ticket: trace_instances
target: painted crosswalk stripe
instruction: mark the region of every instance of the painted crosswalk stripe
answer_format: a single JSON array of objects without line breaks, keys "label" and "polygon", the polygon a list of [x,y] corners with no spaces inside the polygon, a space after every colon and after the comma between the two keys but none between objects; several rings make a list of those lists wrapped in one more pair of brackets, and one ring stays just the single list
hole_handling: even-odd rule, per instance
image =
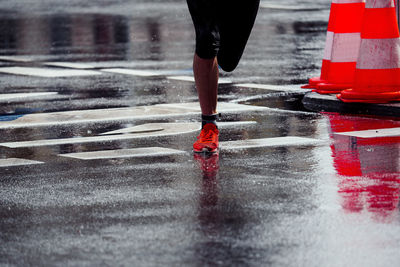
[{"label": "painted crosswalk stripe", "polygon": [[[126,133],[147,134],[153,134],[151,135],[160,134],[165,134],[169,129],[169,132],[176,132],[179,134],[185,133],[189,131],[193,131],[200,130],[200,121],[195,123],[149,123],[121,129],[107,132],[101,134],[99,135],[122,134]],[[218,127],[221,129],[233,128],[238,127],[248,126],[258,124],[254,121],[233,121],[231,122],[218,122]]]},{"label": "painted crosswalk stripe", "polygon": [[101,71],[106,72],[122,74],[137,76],[150,77],[159,76],[180,75],[184,74],[189,75],[193,74],[193,70],[145,70],[131,69],[117,68],[114,68],[110,69],[101,69]]},{"label": "painted crosswalk stripe", "polygon": [[[98,136],[78,137],[70,138],[50,139],[26,141],[8,142],[0,143],[0,147],[17,148],[28,148],[50,146],[79,144],[92,143],[99,143],[141,139],[150,138],[158,138],[170,136],[188,134],[198,132],[200,131],[200,122],[179,122],[177,123],[148,123],[103,133]],[[257,122],[249,121],[245,121],[243,122],[219,122],[217,126],[221,129],[243,127],[248,127],[257,124]]]},{"label": "painted crosswalk stripe", "polygon": [[59,93],[55,92],[40,92],[36,93],[16,93],[4,94],[0,94],[0,103],[8,103],[22,101],[43,100],[53,100],[58,99],[69,98],[69,96],[62,96],[57,94]]},{"label": "painted crosswalk stripe", "polygon": [[[192,76],[168,76],[167,79],[182,81],[195,82],[194,77]],[[225,78],[219,78],[218,83],[221,84],[230,84],[233,82],[229,79]]]},{"label": "painted crosswalk stripe", "polygon": [[7,158],[5,159],[0,159],[0,167],[6,167],[17,166],[30,165],[43,164],[44,162],[37,161],[24,159],[18,158]]},{"label": "painted crosswalk stripe", "polygon": [[218,128],[222,129],[231,128],[244,127],[248,127],[254,125],[258,124],[257,123],[256,121],[232,121],[230,122],[218,122]]},{"label": "painted crosswalk stripe", "polygon": [[335,135],[340,135],[356,137],[365,138],[370,138],[389,137],[393,137],[400,136],[400,128],[385,128],[383,129],[376,129],[360,131],[353,131],[347,132],[335,133]]},{"label": "painted crosswalk stripe", "polygon": [[168,68],[174,66],[174,67],[179,66],[185,66],[188,64],[184,60],[176,61],[165,61],[143,60],[135,60],[131,61],[98,61],[78,62],[69,62],[51,61],[53,62],[48,61],[43,63],[44,65],[51,66],[70,68],[83,69],[99,69],[122,68],[128,68],[126,69],[132,68],[136,69],[137,68],[146,68],[150,69],[157,68]]},{"label": "painted crosswalk stripe", "polygon": [[[12,121],[0,122],[0,129],[5,129],[27,127],[49,126],[64,125],[106,122],[121,122],[132,121],[140,119],[146,119],[150,120],[182,116],[197,115],[200,111],[199,103],[173,103],[171,104],[161,104],[150,106],[141,106],[125,108],[98,109],[92,110],[67,111],[63,112],[29,114]],[[220,102],[218,107],[220,112],[227,113],[238,113],[247,112],[268,110],[268,108],[249,105],[238,104],[234,103]]]},{"label": "painted crosswalk stripe", "polygon": [[101,75],[101,72],[94,71],[90,70],[84,70],[62,69],[40,68],[30,67],[0,67],[0,73],[19,75],[32,76],[52,78],[59,77],[67,77],[84,76]]},{"label": "painted crosswalk stripe", "polygon": [[[150,138],[158,138],[170,136],[194,133],[200,131],[200,122],[189,122],[187,123],[149,123],[102,133],[98,136],[80,137],[68,138],[52,139],[36,140],[28,141],[6,142],[0,143],[0,147],[17,148],[27,148],[73,144],[98,143],[141,139]],[[218,124],[221,129],[241,127],[257,124],[256,122],[248,121],[242,122],[221,122]]]},{"label": "painted crosswalk stripe", "polygon": [[30,62],[34,60],[33,58],[24,56],[0,56],[0,61],[17,62]]},{"label": "painted crosswalk stripe", "polygon": [[305,93],[309,91],[311,91],[311,89],[302,89],[298,86],[294,85],[282,86],[277,85],[259,84],[248,83],[245,83],[241,84],[236,84],[233,86],[240,88],[245,88],[258,89],[270,91],[287,92],[298,92]]},{"label": "painted crosswalk stripe", "polygon": [[316,6],[312,7],[306,6],[297,6],[299,5],[292,6],[288,5],[284,5],[269,3],[265,3],[261,2],[260,5],[261,8],[275,9],[279,10],[298,11],[316,11],[324,9],[327,9],[325,8]]},{"label": "painted crosswalk stripe", "polygon": [[77,69],[95,69],[96,67],[94,65],[90,64],[83,63],[67,62],[46,62],[42,65],[53,67],[59,67]]},{"label": "painted crosswalk stripe", "polygon": [[250,139],[246,140],[230,141],[220,142],[220,148],[222,151],[227,150],[238,150],[252,148],[273,147],[286,146],[284,147],[291,146],[316,145],[324,141],[310,138],[290,136],[284,137],[265,138],[261,139]]},{"label": "painted crosswalk stripe", "polygon": [[163,123],[145,124],[119,130],[104,133],[103,135],[98,136],[82,137],[68,138],[52,139],[38,140],[14,142],[6,142],[0,143],[0,147],[17,148],[52,146],[68,144],[98,143],[140,139],[172,136],[193,133],[200,130],[200,124],[196,121],[191,123]]},{"label": "painted crosswalk stripe", "polygon": [[66,154],[59,154],[59,156],[84,160],[108,159],[127,158],[150,157],[168,156],[179,155],[183,155],[187,153],[184,151],[174,149],[159,147],[145,147],[143,148],[124,149],[114,150],[95,151],[89,152],[72,153]]}]

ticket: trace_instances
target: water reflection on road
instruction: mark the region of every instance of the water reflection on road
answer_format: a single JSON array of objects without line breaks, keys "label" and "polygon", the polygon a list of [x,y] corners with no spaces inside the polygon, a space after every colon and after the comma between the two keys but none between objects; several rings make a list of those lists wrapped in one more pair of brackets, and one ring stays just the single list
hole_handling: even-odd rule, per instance
[{"label": "water reflection on road", "polygon": [[344,136],[335,134],[341,132],[400,127],[400,121],[385,120],[377,118],[354,117],[335,114],[326,114],[330,122],[332,143],[331,148],[335,168],[339,176],[338,192],[341,198],[341,204],[344,210],[352,213],[367,212],[371,213],[376,220],[380,221],[391,220],[399,213],[398,207],[400,191],[400,137],[386,137],[364,138]]}]

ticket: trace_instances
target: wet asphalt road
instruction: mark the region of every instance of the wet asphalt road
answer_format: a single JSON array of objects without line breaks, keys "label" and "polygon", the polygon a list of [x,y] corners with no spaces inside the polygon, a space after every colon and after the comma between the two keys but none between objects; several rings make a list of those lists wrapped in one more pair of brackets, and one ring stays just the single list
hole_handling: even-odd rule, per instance
[{"label": "wet asphalt road", "polygon": [[[190,76],[194,33],[184,1],[53,1],[0,1],[0,72],[8,67],[40,68],[40,72],[66,70],[95,71],[96,75],[64,77],[45,77],[0,73],[0,264],[6,266],[397,266],[400,262],[400,222],[399,205],[400,183],[400,139],[399,135],[368,138],[352,136],[355,131],[400,128],[399,118],[308,112],[301,104],[303,92],[283,90],[279,85],[297,87],[319,73],[329,12],[329,1],[292,1],[286,6],[301,10],[262,7],[243,59],[235,72],[221,75],[232,82],[220,86],[219,101],[265,107],[259,110],[222,112],[221,121],[237,123],[221,130],[221,141],[231,141],[281,137],[285,142],[272,146],[238,149],[222,149],[219,155],[204,157],[191,154],[191,146],[197,132],[148,137],[159,129],[144,131],[144,138],[72,143],[80,138],[97,137],[102,133],[148,123],[189,123],[198,121],[199,113],[181,112],[172,116],[117,117],[102,121],[115,107],[124,109],[161,104],[196,102],[196,93],[193,82],[170,79],[175,75],[139,76],[103,71],[112,68],[153,71],[174,70],[175,74]],[[177,154],[88,160],[59,156],[77,152],[116,151],[143,147],[162,147],[181,151]],[[5,142],[41,141],[67,139],[63,144],[16,147],[6,147]],[[34,124],[40,114],[52,114],[63,119],[45,124]],[[90,115],[74,116],[69,112],[97,110],[99,118],[83,120]],[[74,67],[48,66],[53,62],[85,63],[85,70]],[[246,83],[275,85],[278,91],[236,85]],[[316,142],[286,144],[286,137],[303,137]],[[30,160],[40,164],[10,165],[8,159]],[[265,5],[282,3],[264,0]]]}]

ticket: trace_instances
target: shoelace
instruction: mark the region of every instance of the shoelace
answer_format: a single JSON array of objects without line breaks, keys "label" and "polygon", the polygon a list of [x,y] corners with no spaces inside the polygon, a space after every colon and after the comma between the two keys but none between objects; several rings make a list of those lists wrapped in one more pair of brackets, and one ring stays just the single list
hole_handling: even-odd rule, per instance
[{"label": "shoelace", "polygon": [[206,132],[203,136],[201,140],[201,142],[210,142],[212,141],[214,132],[211,130],[210,130]]}]

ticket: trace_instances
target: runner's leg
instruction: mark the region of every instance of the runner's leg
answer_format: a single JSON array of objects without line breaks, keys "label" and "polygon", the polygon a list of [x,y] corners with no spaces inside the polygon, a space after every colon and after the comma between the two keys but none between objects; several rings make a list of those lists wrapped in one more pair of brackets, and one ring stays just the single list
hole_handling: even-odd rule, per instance
[{"label": "runner's leg", "polygon": [[199,99],[201,110],[203,115],[209,115],[216,114],[217,103],[218,81],[219,72],[218,69],[218,65],[216,57],[209,59],[204,59],[200,58],[196,53],[193,62],[193,66],[195,81]]},{"label": "runner's leg", "polygon": [[216,56],[219,48],[219,30],[217,27],[215,13],[216,9],[214,0],[187,0],[188,6],[192,17],[196,32],[196,51],[193,62],[193,68],[202,114],[202,130],[197,140],[193,145],[194,152],[210,152],[215,153],[218,149],[218,138],[219,132],[216,126],[216,112],[218,84],[218,65]]},{"label": "runner's leg", "polygon": [[194,25],[196,33],[196,52],[194,56],[193,65],[194,75],[202,113],[202,115],[209,115],[216,114],[218,83],[218,75],[219,75],[217,59],[216,58],[219,48],[219,31],[217,27],[215,14],[216,8],[214,1],[204,0],[187,0],[189,9]]}]

